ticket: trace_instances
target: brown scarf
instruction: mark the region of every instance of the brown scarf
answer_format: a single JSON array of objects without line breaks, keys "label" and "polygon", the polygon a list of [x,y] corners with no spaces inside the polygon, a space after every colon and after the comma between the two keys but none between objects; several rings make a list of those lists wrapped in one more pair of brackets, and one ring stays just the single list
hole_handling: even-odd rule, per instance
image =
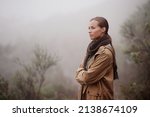
[{"label": "brown scarf", "polygon": [[[85,59],[84,58],[83,67],[86,71],[87,69],[87,63],[90,58],[97,52],[100,47],[100,46],[104,46],[110,44],[112,47],[111,39],[110,41],[109,36],[105,35],[104,36],[99,39],[98,39],[91,41],[91,42],[88,46]],[[113,66],[114,70],[114,79],[118,79],[118,75],[116,62],[115,55],[113,55],[114,57],[114,62]]]}]

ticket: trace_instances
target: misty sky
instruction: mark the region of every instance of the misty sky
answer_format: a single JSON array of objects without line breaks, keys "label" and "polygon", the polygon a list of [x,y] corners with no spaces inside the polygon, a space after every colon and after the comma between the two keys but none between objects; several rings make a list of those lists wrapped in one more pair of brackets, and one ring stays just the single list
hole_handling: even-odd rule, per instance
[{"label": "misty sky", "polygon": [[90,19],[96,16],[101,16],[105,17],[109,21],[110,27],[109,32],[113,39],[114,44],[117,45],[121,38],[120,34],[120,28],[123,23],[136,11],[137,7],[144,3],[148,0],[0,0],[0,44],[9,44],[16,45],[18,49],[16,55],[20,56],[23,50],[24,53],[30,51],[29,48],[32,48],[33,45],[38,43],[48,48],[49,51],[57,54],[61,59],[60,63],[63,70],[66,75],[73,77],[75,70],[78,66],[84,55],[86,47],[90,40],[88,34],[88,23]]},{"label": "misty sky", "polygon": [[53,16],[61,14],[70,14],[73,12],[77,12],[92,6],[98,3],[104,2],[104,0],[0,0],[0,16],[6,18],[22,19],[29,20],[42,20],[47,18]]}]

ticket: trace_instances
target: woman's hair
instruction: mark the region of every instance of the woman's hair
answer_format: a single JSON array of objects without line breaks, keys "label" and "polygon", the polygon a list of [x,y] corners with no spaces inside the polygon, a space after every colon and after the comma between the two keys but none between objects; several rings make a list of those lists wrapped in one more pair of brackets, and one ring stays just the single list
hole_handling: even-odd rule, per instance
[{"label": "woman's hair", "polygon": [[103,17],[95,17],[90,20],[90,21],[94,20],[98,22],[99,23],[98,26],[102,28],[105,27],[106,29],[105,35],[106,34],[108,34],[109,25],[107,20]]}]

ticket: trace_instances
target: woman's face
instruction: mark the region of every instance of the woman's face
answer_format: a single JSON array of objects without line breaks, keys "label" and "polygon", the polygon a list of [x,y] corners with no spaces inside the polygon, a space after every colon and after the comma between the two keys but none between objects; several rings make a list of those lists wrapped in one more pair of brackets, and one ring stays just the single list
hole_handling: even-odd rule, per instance
[{"label": "woman's face", "polygon": [[99,22],[95,20],[91,20],[93,21],[90,21],[89,26],[89,35],[92,41],[93,40],[98,39],[98,38],[103,36],[105,32],[106,28],[105,27],[101,28],[102,27],[98,26]]}]

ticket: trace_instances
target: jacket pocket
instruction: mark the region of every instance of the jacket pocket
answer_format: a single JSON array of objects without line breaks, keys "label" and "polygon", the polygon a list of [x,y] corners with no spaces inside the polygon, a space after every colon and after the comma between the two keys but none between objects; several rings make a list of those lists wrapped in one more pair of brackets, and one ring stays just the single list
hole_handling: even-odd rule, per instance
[{"label": "jacket pocket", "polygon": [[89,100],[100,100],[101,98],[101,96],[98,90],[93,88],[89,88],[89,86],[86,92],[86,99]]}]

